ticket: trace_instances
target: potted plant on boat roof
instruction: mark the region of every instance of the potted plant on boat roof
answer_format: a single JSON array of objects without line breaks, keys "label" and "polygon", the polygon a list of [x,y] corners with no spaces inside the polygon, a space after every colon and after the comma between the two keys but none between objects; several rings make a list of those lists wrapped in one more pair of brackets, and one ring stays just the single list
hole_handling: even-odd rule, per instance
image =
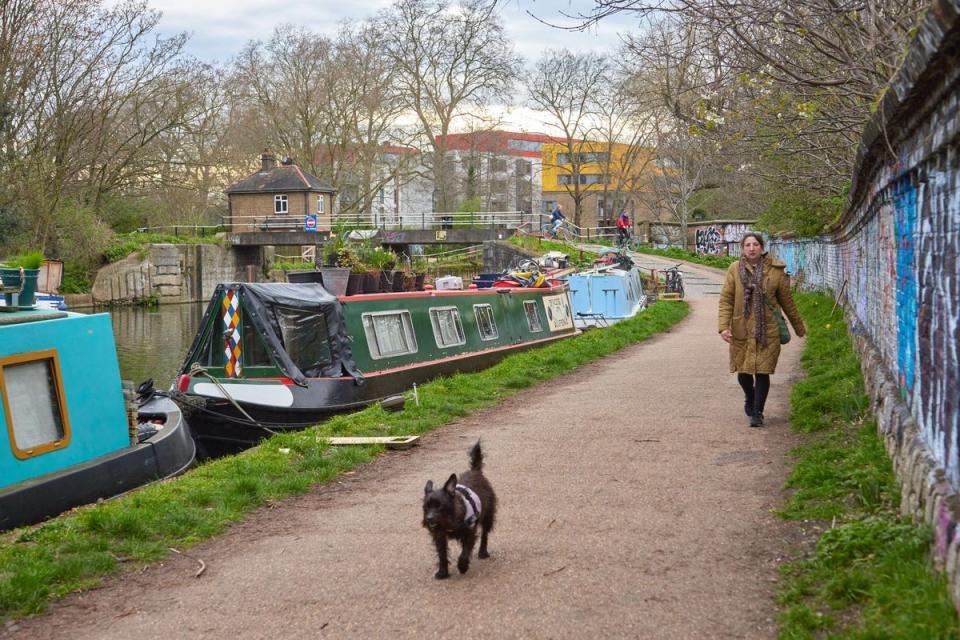
[{"label": "potted plant on boat roof", "polygon": [[337,259],[337,266],[349,270],[348,282],[345,295],[355,295],[364,291],[363,286],[364,275],[367,268],[354,249],[348,246],[345,246],[340,252]]},{"label": "potted plant on boat roof", "polygon": [[392,273],[397,261],[397,256],[390,250],[378,246],[371,249],[369,252],[366,260],[370,267],[369,273],[375,276],[377,280],[377,286],[379,291],[391,291],[393,287],[393,275]]},{"label": "potted plant on boat roof", "polygon": [[428,264],[426,258],[422,255],[416,255],[411,258],[411,265],[414,281],[413,286],[414,290],[423,290]]},{"label": "potted plant on boat roof", "polygon": [[42,251],[32,251],[7,260],[0,267],[0,278],[2,278],[2,289],[7,309],[32,308],[35,304],[35,297],[40,270],[44,257]]}]

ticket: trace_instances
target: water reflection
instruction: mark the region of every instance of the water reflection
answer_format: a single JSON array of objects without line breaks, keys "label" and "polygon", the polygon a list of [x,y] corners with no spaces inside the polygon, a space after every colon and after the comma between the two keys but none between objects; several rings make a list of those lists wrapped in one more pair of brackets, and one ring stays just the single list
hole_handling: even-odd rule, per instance
[{"label": "water reflection", "polygon": [[191,344],[205,308],[205,302],[174,305],[163,305],[151,308],[137,307],[127,307],[110,309],[120,368],[121,378],[138,383],[152,377],[157,389],[168,389]]}]

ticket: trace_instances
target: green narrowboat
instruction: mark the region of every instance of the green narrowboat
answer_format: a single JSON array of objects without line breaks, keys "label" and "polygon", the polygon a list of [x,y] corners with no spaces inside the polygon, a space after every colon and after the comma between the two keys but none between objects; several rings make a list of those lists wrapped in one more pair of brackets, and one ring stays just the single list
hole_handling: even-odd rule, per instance
[{"label": "green narrowboat", "polygon": [[200,453],[212,456],[238,451],[275,432],[306,428],[333,414],[357,410],[377,402],[391,403],[414,384],[440,376],[483,369],[514,352],[576,335],[567,285],[538,288],[500,288],[406,292],[335,297],[318,284],[235,283],[218,285],[171,392],[188,413]]}]

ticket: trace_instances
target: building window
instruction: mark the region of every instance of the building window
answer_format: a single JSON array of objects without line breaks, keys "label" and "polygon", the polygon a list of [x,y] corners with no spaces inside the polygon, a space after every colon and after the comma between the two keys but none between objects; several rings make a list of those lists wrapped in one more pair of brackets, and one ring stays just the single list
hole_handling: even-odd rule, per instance
[{"label": "building window", "polygon": [[536,301],[530,300],[523,302],[529,330],[532,332],[539,332],[543,330],[542,323],[539,314]]},{"label": "building window", "polygon": [[366,340],[372,359],[380,359],[393,356],[415,353],[417,349],[416,339],[413,330],[409,311],[404,310],[397,312],[382,312],[361,314]]},{"label": "building window", "polygon": [[[609,152],[580,152],[572,155],[567,153],[558,154],[557,159],[557,164],[569,164],[573,163],[580,164],[600,163],[609,162],[610,156]],[[572,156],[573,161],[570,160]]]},{"label": "building window", "polygon": [[497,329],[491,305],[487,304],[481,305],[474,305],[474,310],[481,339],[485,341],[497,339],[498,335]]},{"label": "building window", "polygon": [[286,214],[288,211],[288,195],[275,195],[275,214]]},{"label": "building window", "polygon": [[64,404],[64,396],[58,356],[55,351],[49,350],[0,359],[0,390],[13,453],[19,459],[25,459],[63,448],[69,443],[70,435],[69,423]]},{"label": "building window", "polygon": [[431,322],[437,346],[443,348],[462,345],[466,343],[458,309],[455,307],[444,307],[442,308],[430,308],[430,314]]},{"label": "building window", "polygon": [[543,143],[538,141],[515,139],[509,139],[507,142],[508,149],[521,151],[536,152],[540,151]]},{"label": "building window", "polygon": [[608,180],[607,176],[602,174],[591,174],[579,173],[581,174],[565,175],[557,175],[558,185],[571,185],[577,182],[581,185],[607,184]]},{"label": "building window", "polygon": [[325,210],[324,201],[324,197],[322,194],[317,196],[317,214],[323,214]]}]

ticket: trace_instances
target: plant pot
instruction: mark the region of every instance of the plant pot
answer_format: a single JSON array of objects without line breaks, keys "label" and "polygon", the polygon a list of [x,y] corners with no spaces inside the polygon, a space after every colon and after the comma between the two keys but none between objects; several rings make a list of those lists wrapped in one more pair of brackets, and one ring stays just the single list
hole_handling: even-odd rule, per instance
[{"label": "plant pot", "polygon": [[36,302],[36,295],[37,285],[40,269],[23,269],[18,268],[0,268],[0,277],[2,277],[3,291],[6,309],[10,310],[34,308]]},{"label": "plant pot", "polygon": [[347,294],[348,283],[350,272],[350,268],[328,267],[320,267],[319,272],[323,274],[323,284],[325,289],[335,296],[342,296]]},{"label": "plant pot", "polygon": [[363,293],[364,274],[360,273],[349,273],[345,295],[355,295]]},{"label": "plant pot", "polygon": [[393,271],[393,285],[392,292],[400,292],[405,290],[405,273],[402,271]]},{"label": "plant pot", "polygon": [[317,283],[323,285],[325,282],[323,275],[320,271],[291,271],[286,273],[287,282],[292,283]]},{"label": "plant pot", "polygon": [[419,291],[424,290],[424,286],[426,274],[414,274],[414,290]]},{"label": "plant pot", "polygon": [[380,293],[380,270],[373,270],[365,272],[364,277],[363,292],[368,294],[373,293]]},{"label": "plant pot", "polygon": [[394,273],[391,271],[381,271],[378,280],[379,292],[389,292],[393,291],[394,285]]}]

